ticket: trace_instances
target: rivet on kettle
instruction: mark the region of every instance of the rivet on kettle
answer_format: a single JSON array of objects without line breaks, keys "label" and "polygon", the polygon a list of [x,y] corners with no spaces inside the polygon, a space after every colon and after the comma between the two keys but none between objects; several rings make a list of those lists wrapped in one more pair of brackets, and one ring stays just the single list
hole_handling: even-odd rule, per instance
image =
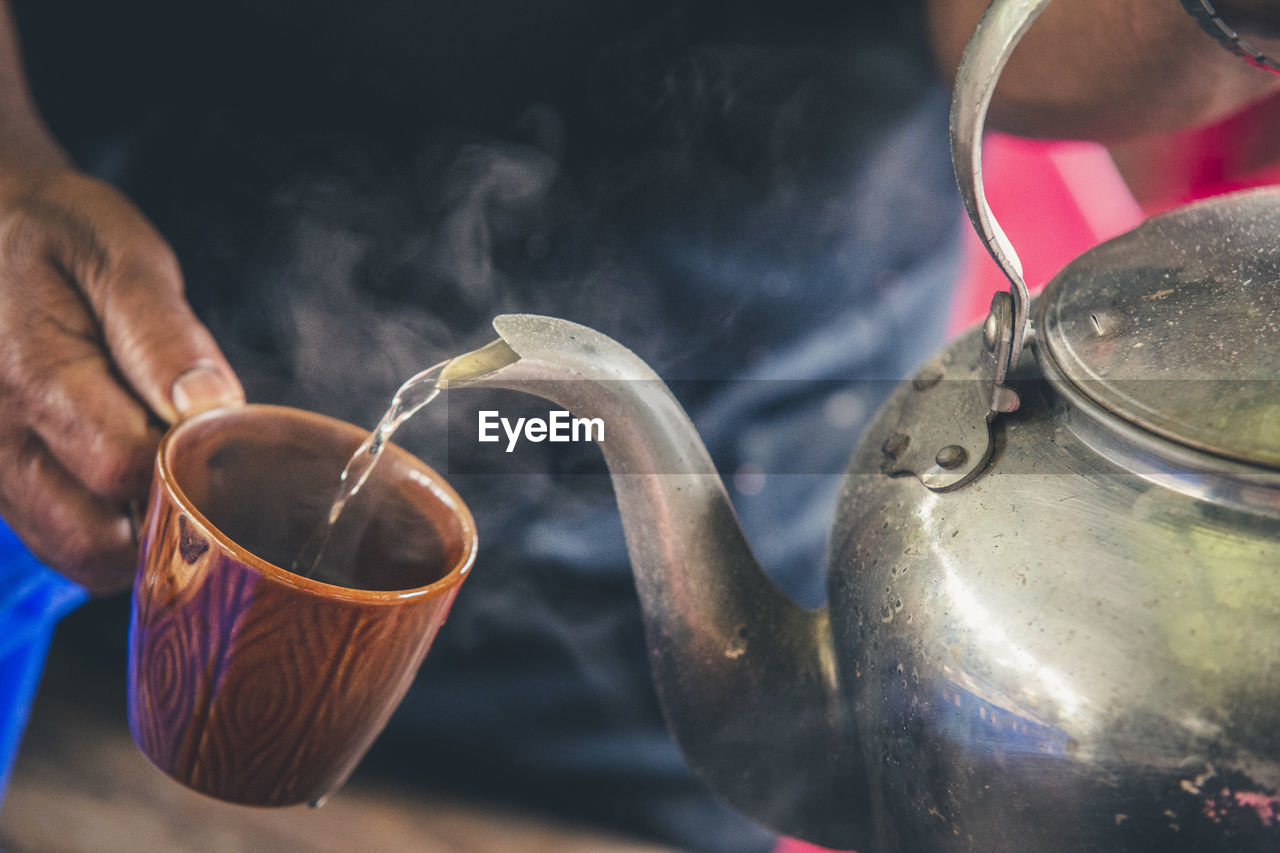
[{"label": "rivet on kettle", "polygon": [[948,470],[953,469],[963,464],[968,459],[968,453],[964,447],[952,444],[944,447],[938,451],[935,461],[941,467]]},{"label": "rivet on kettle", "polygon": [[898,459],[906,450],[910,442],[910,437],[901,433],[894,433],[884,440],[882,447],[882,452],[887,456],[893,459]]},{"label": "rivet on kettle", "polygon": [[989,352],[995,350],[999,340],[999,319],[994,308],[987,316],[983,324],[982,336],[984,345]]}]

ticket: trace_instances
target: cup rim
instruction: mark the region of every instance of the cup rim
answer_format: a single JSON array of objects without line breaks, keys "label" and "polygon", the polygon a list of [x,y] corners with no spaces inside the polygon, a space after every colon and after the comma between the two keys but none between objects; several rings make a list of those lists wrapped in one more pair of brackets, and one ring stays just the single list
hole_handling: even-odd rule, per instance
[{"label": "cup rim", "polygon": [[417,587],[393,590],[370,590],[331,584],[297,574],[264,559],[238,543],[207,519],[179,486],[168,460],[169,449],[183,431],[191,425],[246,411],[285,416],[294,419],[313,419],[363,440],[368,431],[348,422],[319,413],[288,406],[245,403],[201,412],[172,426],[161,439],[156,456],[156,478],[181,511],[191,517],[220,548],[248,567],[277,582],[330,599],[337,598],[372,603],[394,604],[409,599],[438,597],[457,587],[473,567],[477,552],[477,532],[473,516],[465,503],[452,487],[438,472],[398,445],[389,442],[383,450],[398,456],[427,477],[425,485],[457,516],[461,529],[463,552],[449,571],[432,583]]}]

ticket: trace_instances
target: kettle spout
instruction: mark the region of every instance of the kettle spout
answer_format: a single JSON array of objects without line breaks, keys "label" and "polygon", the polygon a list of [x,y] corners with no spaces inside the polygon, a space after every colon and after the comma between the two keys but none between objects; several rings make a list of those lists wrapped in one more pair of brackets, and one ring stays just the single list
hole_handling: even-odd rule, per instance
[{"label": "kettle spout", "polygon": [[827,609],[807,610],[790,601],[758,567],[709,454],[681,406],[658,376],[630,350],[594,330],[558,319],[529,315],[502,315],[493,320],[501,339],[452,361],[441,374],[442,387],[500,387],[539,395],[583,418],[600,418],[606,427],[600,444],[616,491],[641,604],[653,674],[667,724],[693,769],[730,805],[778,831],[831,845],[852,843],[848,830],[867,799],[856,768],[860,762],[839,694]]}]

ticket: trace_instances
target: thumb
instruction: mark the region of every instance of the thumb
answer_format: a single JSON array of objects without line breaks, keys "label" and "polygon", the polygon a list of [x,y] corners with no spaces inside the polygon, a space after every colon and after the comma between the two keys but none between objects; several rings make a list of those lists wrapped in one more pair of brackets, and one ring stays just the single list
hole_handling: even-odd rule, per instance
[{"label": "thumb", "polygon": [[243,388],[208,330],[201,324],[183,296],[181,274],[169,248],[156,235],[154,244],[136,244],[101,272],[102,277],[90,287],[99,293],[99,318],[109,354],[127,382],[155,413],[169,424],[210,408],[244,402]]}]

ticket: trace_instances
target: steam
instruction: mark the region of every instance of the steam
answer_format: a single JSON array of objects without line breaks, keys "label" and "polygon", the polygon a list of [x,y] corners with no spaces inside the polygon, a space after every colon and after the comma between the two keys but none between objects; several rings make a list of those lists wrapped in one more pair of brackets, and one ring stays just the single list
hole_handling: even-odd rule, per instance
[{"label": "steam", "polygon": [[[179,207],[158,215],[187,265],[189,291],[256,401],[297,405],[372,427],[403,380],[427,366],[489,342],[493,315],[511,312],[548,313],[588,325],[629,345],[677,388],[730,482],[741,484],[739,511],[766,566],[809,604],[822,599],[822,550],[836,481],[874,395],[849,397],[848,378],[905,376],[907,360],[883,359],[877,335],[938,341],[937,302],[952,270],[918,267],[916,258],[955,239],[951,177],[945,166],[945,109],[918,66],[880,53],[846,45],[795,47],[786,40],[675,49],[669,18],[606,54],[593,72],[594,118],[533,106],[501,137],[449,129],[432,131],[407,153],[328,137],[232,146],[214,128],[200,149],[240,178],[220,185],[191,172],[169,174],[180,192],[224,200],[198,216]],[[396,440],[446,474],[476,513],[482,549],[474,571],[393,730],[444,757],[449,747],[431,733],[451,732],[468,750],[478,738],[493,748],[495,767],[478,760],[476,772],[517,774],[585,741],[630,762],[622,741],[646,744],[650,772],[663,774],[680,762],[669,742],[652,740],[658,710],[641,666],[646,655],[617,513],[599,452],[593,447],[546,446],[494,460],[473,456],[476,408],[497,408],[515,418],[534,404],[527,397],[470,392],[429,408],[406,424]],[[765,399],[752,399],[744,384],[704,382],[736,376],[776,387]],[[552,735],[546,740],[522,738],[510,715]],[[470,676],[470,660],[487,668],[488,693]],[[937,313],[936,330],[918,328],[919,317]],[[728,849],[750,849],[726,827]],[[776,472],[802,470],[820,477],[777,477]],[[827,454],[795,462],[795,452]]]}]

